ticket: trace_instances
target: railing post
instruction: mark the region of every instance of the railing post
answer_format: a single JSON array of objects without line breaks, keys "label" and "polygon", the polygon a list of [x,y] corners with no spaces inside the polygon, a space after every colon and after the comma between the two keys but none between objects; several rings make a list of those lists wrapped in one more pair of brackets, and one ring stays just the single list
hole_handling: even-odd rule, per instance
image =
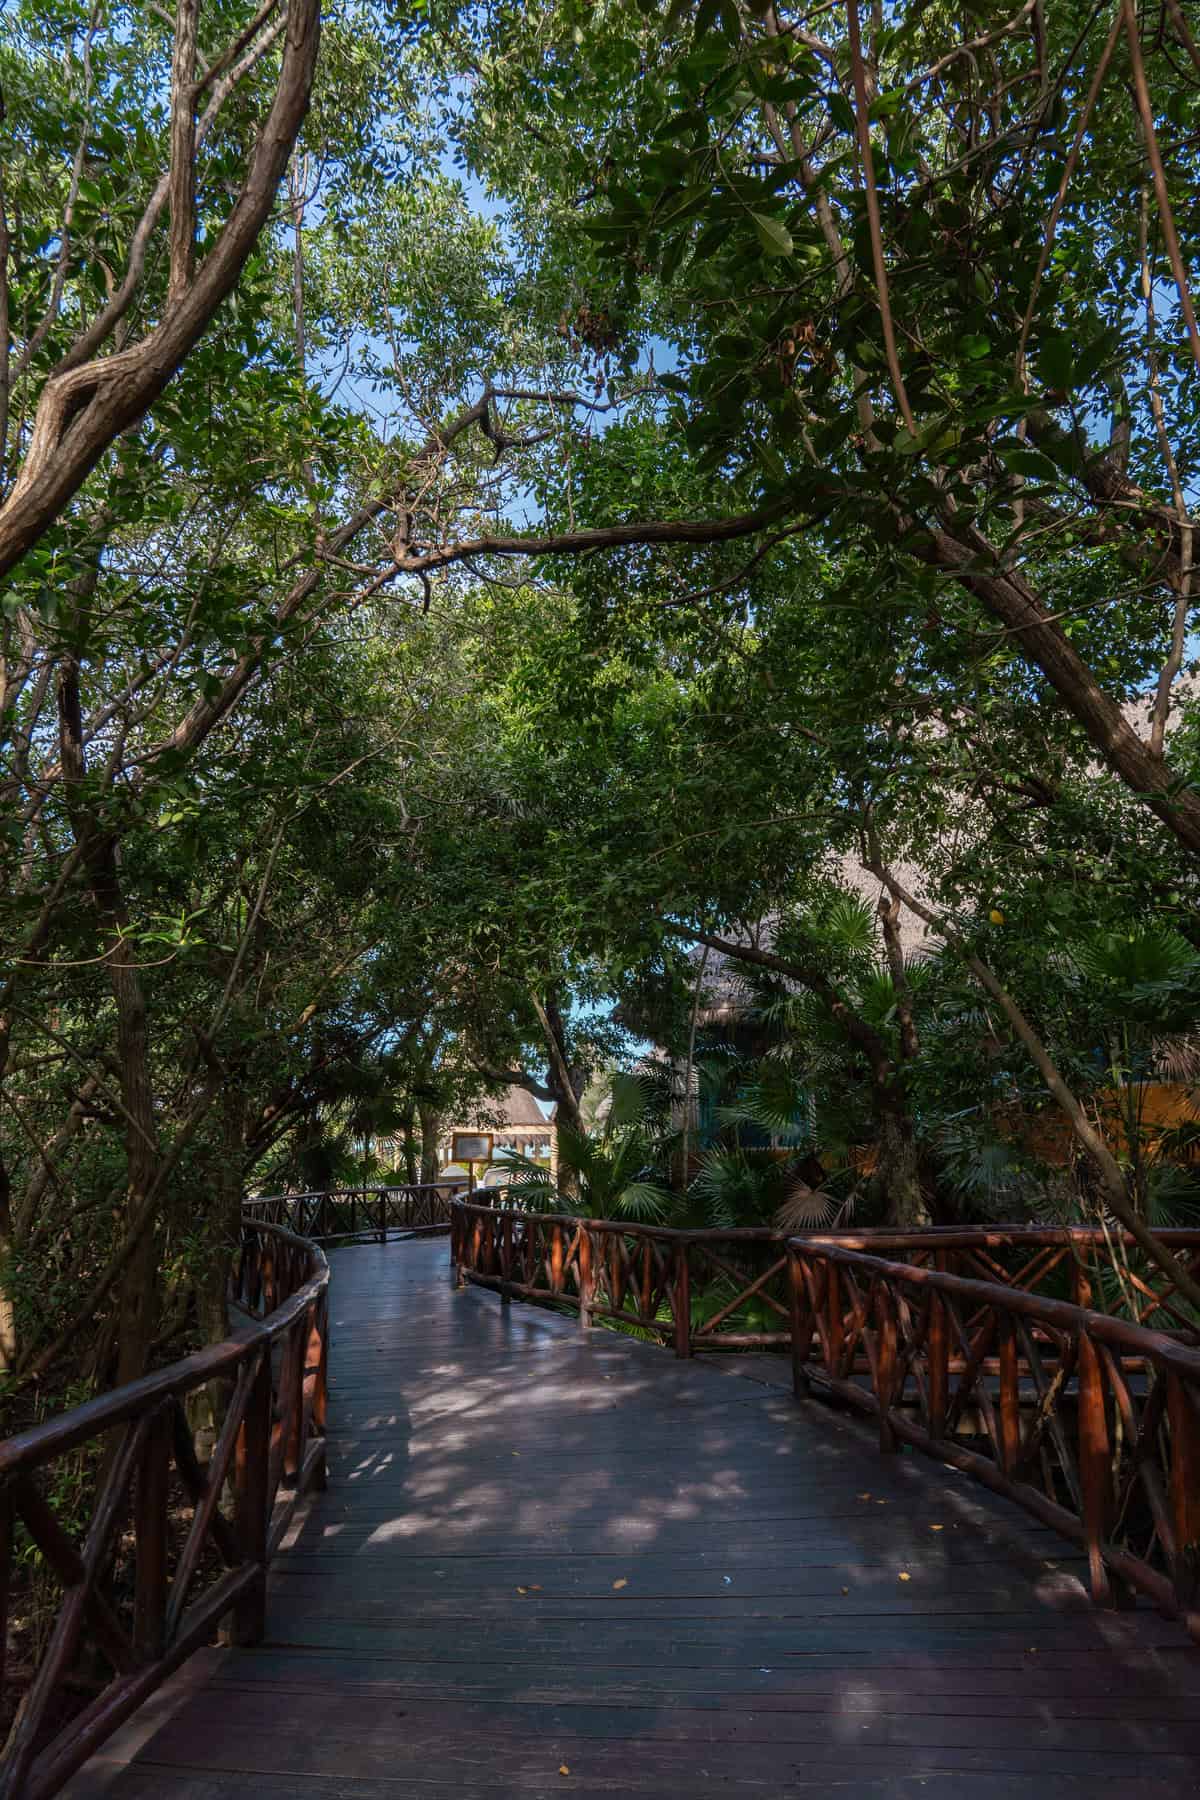
[{"label": "railing post", "polygon": [[881,1280],[875,1284],[874,1293],[878,1319],[876,1358],[876,1381],[879,1425],[879,1448],[882,1453],[889,1454],[896,1452],[897,1442],[890,1415],[896,1395],[898,1360],[898,1334],[895,1307],[891,1292]]},{"label": "railing post", "polygon": [[148,1426],[136,1478],[134,1511],[135,1558],[134,1642],[139,1658],[148,1663],[163,1652],[168,1585],[167,1540],[170,1453],[173,1436],[171,1401],[162,1402]]},{"label": "railing post", "polygon": [[466,1250],[465,1235],[466,1225],[465,1218],[461,1210],[452,1210],[452,1240],[450,1273],[452,1287],[461,1288],[466,1284],[462,1268]]},{"label": "railing post", "polygon": [[1099,1356],[1086,1329],[1079,1333],[1078,1385],[1079,1474],[1092,1598],[1099,1606],[1114,1604],[1109,1574],[1103,1558],[1103,1545],[1107,1537],[1112,1507],[1112,1470],[1104,1385]]},{"label": "railing post", "polygon": [[673,1298],[675,1354],[678,1359],[688,1359],[691,1355],[691,1309],[689,1252],[690,1242],[686,1237],[676,1244],[676,1266]]},{"label": "railing post", "polygon": [[276,1247],[274,1238],[267,1236],[261,1242],[259,1270],[264,1314],[273,1311],[278,1302],[276,1275]]},{"label": "railing post", "polygon": [[1200,1413],[1181,1376],[1169,1373],[1167,1395],[1171,1445],[1170,1489],[1175,1539],[1175,1553],[1172,1575],[1178,1607],[1192,1637],[1200,1643]]},{"label": "railing post", "polygon": [[1011,1478],[1015,1471],[1019,1454],[1020,1435],[1018,1347],[1013,1319],[1005,1310],[996,1307],[999,1357],[1000,1456],[1002,1472]]},{"label": "railing post", "polygon": [[580,1329],[586,1331],[591,1327],[596,1283],[593,1255],[593,1242],[590,1230],[586,1227],[581,1227],[579,1254],[580,1302],[579,1319]]},{"label": "railing post", "polygon": [[564,1259],[562,1233],[562,1226],[556,1223],[552,1228],[551,1243],[551,1261],[550,1276],[552,1293],[561,1293],[563,1285],[563,1269]]},{"label": "railing post", "polygon": [[809,1395],[811,1388],[806,1367],[811,1353],[812,1319],[805,1281],[805,1271],[801,1256],[794,1246],[788,1246],[788,1263],[792,1370],[794,1395],[799,1399]]},{"label": "railing post", "polygon": [[826,1272],[825,1299],[827,1323],[829,1375],[839,1377],[844,1372],[841,1367],[844,1345],[844,1323],[841,1298],[841,1280],[838,1264],[829,1258],[825,1263]]},{"label": "railing post", "polygon": [[245,1559],[258,1565],[258,1578],[236,1604],[233,1635],[235,1643],[246,1646],[260,1642],[265,1632],[266,1570],[268,1537],[269,1471],[272,1423],[271,1347],[264,1343],[257,1352],[258,1362],[237,1443],[235,1470],[235,1528]]},{"label": "railing post", "polygon": [[513,1222],[511,1214],[506,1214],[501,1222],[500,1272],[502,1281],[501,1298],[503,1304],[510,1305],[512,1296],[511,1291],[513,1250]]},{"label": "railing post", "polygon": [[[939,1438],[945,1434],[949,1395],[949,1337],[947,1311],[941,1294],[934,1287],[930,1292],[930,1307],[927,1340],[929,1430],[932,1437]],[[946,1251],[936,1251],[933,1265],[938,1273],[945,1273],[948,1259]]]},{"label": "railing post", "polygon": [[379,1243],[384,1244],[387,1240],[387,1193],[385,1189],[381,1188],[378,1195],[379,1203]]},{"label": "railing post", "polygon": [[310,1485],[314,1491],[326,1491],[328,1481],[326,1428],[328,1385],[328,1312],[327,1293],[322,1293],[314,1307],[307,1354],[311,1358],[315,1346],[316,1352],[316,1364],[309,1421],[310,1433],[321,1443],[321,1453],[312,1470]]}]

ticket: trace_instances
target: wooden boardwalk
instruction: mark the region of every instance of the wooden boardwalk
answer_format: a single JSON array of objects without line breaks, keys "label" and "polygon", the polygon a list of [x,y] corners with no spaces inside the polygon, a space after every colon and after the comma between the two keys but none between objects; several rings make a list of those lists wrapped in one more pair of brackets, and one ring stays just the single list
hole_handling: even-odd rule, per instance
[{"label": "wooden boardwalk", "polygon": [[678,1363],[662,1350],[472,1290],[449,1289],[444,1240],[345,1250],[334,1258],[329,1491],[315,1501],[272,1573],[266,1645],[198,1655],[66,1790],[70,1795],[173,1800],[379,1800],[650,1796],[683,1800],[823,1794],[993,1800],[1194,1800],[1200,1792],[1200,1657],[1177,1624],[1090,1609],[1063,1543],[952,1472],[910,1456],[881,1459],[867,1430],[817,1402],[795,1405],[779,1365],[757,1358]]}]

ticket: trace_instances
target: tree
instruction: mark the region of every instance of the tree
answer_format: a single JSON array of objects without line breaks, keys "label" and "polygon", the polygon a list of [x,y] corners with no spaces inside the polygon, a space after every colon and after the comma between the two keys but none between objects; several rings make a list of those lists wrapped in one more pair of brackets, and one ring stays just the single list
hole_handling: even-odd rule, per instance
[{"label": "tree", "polygon": [[[200,0],[179,0],[171,38],[155,26],[124,33],[118,16],[103,31],[98,13],[60,16],[31,5],[22,11],[23,40],[3,71],[10,102],[24,102],[34,84],[50,76],[50,90],[36,110],[58,139],[54,187],[47,187],[47,139],[23,133],[11,191],[5,194],[0,252],[5,369],[0,388],[5,442],[14,453],[15,475],[0,501],[0,577],[11,571],[52,528],[104,454],[159,396],[231,294],[266,222],[309,103],[319,39],[319,0],[278,0],[250,14],[224,42],[202,43]],[[283,50],[268,112],[243,151],[240,183],[235,174],[245,116],[227,133],[230,96],[241,95],[278,41]],[[146,273],[152,242],[164,210],[169,218],[165,286]],[[170,95],[157,135],[148,130],[140,98],[158,82]],[[125,132],[136,147],[137,188],[131,194],[122,168]],[[233,184],[233,203],[222,221],[216,209]],[[17,363],[10,365],[9,332],[17,336]],[[137,313],[158,315],[137,333]],[[197,259],[200,229],[212,242]],[[15,398],[18,412],[10,438],[9,406]]]}]

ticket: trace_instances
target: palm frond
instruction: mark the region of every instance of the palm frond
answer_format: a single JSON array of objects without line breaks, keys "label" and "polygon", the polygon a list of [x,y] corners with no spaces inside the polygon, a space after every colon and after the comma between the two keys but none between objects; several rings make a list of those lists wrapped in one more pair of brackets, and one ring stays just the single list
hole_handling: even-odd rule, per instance
[{"label": "palm frond", "polygon": [[666,1222],[671,1206],[671,1196],[667,1190],[650,1181],[633,1181],[621,1188],[615,1198],[615,1212],[617,1216],[645,1224],[657,1225]]},{"label": "palm frond", "polygon": [[830,1228],[843,1210],[832,1195],[798,1182],[787,1198],[774,1214],[774,1221],[778,1229],[787,1233],[796,1233]]}]

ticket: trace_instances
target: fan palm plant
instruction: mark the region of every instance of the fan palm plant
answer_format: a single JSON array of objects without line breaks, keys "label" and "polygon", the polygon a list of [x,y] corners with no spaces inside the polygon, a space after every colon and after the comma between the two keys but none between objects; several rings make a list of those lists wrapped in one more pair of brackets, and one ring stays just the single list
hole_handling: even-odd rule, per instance
[{"label": "fan palm plant", "polygon": [[663,1117],[660,1087],[652,1076],[619,1071],[611,1077],[609,1102],[600,1131],[589,1135],[564,1124],[557,1127],[558,1168],[574,1175],[578,1197],[568,1197],[544,1166],[522,1156],[512,1156],[510,1188],[515,1200],[527,1211],[571,1211],[598,1218],[626,1219],[641,1224],[661,1224],[669,1217],[672,1195],[658,1172],[668,1164],[672,1137]]}]

